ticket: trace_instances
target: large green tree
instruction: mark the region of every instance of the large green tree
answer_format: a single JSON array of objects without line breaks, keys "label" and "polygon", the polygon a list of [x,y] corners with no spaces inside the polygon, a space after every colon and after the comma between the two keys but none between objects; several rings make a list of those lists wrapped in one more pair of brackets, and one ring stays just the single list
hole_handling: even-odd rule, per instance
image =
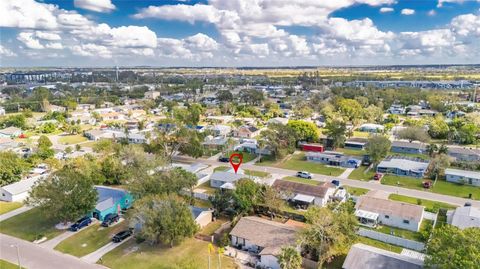
[{"label": "large green tree", "polygon": [[233,197],[235,205],[236,210],[238,214],[249,213],[253,210],[254,206],[259,202],[260,194],[260,186],[251,179],[242,179],[237,182],[235,191],[233,193]]},{"label": "large green tree", "polygon": [[413,126],[409,127],[407,127],[399,131],[398,131],[397,135],[400,139],[404,139],[410,141],[408,142],[416,141],[425,142],[423,143],[429,142],[430,138],[429,134],[428,134],[423,127]]},{"label": "large green tree", "polygon": [[287,126],[280,124],[269,124],[268,129],[261,131],[261,138],[262,142],[268,150],[270,150],[272,154],[275,159],[279,159],[283,158],[288,154],[292,154],[295,150],[295,135],[293,130]]},{"label": "large green tree", "polygon": [[278,256],[278,262],[280,266],[281,269],[298,269],[302,268],[302,258],[300,254],[293,246],[282,247],[280,254]]},{"label": "large green tree", "polygon": [[31,166],[23,159],[13,152],[8,151],[6,152],[0,152],[0,186],[3,186],[19,181],[22,177],[27,171]]},{"label": "large green tree", "polygon": [[293,130],[295,137],[296,141],[302,141],[313,142],[318,140],[319,132],[317,127],[313,122],[309,122],[300,120],[290,120],[287,124],[287,126],[291,128]]},{"label": "large green tree", "polygon": [[332,146],[334,149],[336,148],[344,145],[346,138],[346,132],[347,130],[346,125],[344,121],[340,119],[329,119],[331,120],[327,120],[324,133],[332,142]]},{"label": "large green tree", "polygon": [[372,135],[368,140],[367,144],[365,149],[370,159],[374,165],[375,166],[384,158],[387,156],[391,148],[391,142],[386,136],[380,135]]},{"label": "large green tree", "polygon": [[445,121],[443,117],[439,116],[438,116],[429,122],[429,128],[428,132],[431,137],[437,139],[443,139],[447,138],[449,131],[449,127],[448,125]]}]

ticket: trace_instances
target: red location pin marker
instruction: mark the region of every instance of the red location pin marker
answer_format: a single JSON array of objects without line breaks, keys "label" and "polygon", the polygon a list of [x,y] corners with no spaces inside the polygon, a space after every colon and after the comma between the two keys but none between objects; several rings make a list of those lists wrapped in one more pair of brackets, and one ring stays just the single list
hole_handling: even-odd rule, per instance
[{"label": "red location pin marker", "polygon": [[[235,172],[236,174],[238,170],[238,168],[239,168],[241,164],[243,159],[243,155],[242,155],[238,153],[235,153],[231,154],[229,161],[233,168]],[[233,161],[234,157],[238,157],[239,161],[238,163],[234,163]]]}]

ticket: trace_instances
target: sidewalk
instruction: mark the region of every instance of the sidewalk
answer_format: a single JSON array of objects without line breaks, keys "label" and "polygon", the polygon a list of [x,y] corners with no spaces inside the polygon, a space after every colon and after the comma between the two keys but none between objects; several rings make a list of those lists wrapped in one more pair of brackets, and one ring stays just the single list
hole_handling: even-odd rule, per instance
[{"label": "sidewalk", "polygon": [[94,264],[103,256],[109,252],[123,244],[128,241],[131,240],[132,237],[129,238],[119,243],[117,243],[111,242],[93,252],[82,257],[80,258],[84,261],[88,263]]}]

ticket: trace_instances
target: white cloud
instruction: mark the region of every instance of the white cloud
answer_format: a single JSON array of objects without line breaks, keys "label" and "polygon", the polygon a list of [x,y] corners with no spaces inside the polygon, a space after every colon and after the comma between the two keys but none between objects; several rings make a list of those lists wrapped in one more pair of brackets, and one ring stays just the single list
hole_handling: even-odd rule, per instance
[{"label": "white cloud", "polygon": [[415,10],[406,8],[404,9],[402,9],[401,12],[402,15],[411,15],[415,14]]},{"label": "white cloud", "polygon": [[208,51],[217,50],[218,48],[218,44],[215,40],[204,34],[200,33],[197,34],[189,37],[184,40],[186,46],[194,50],[203,51]]},{"label": "white cloud", "polygon": [[41,39],[45,40],[54,41],[61,40],[61,37],[57,33],[47,32],[40,31],[36,31],[35,34],[35,36]]},{"label": "white cloud", "polygon": [[32,0],[2,0],[0,3],[0,26],[5,27],[27,28],[34,29],[55,29],[58,25],[55,15],[52,13],[58,8],[54,5],[50,4],[39,3]]},{"label": "white cloud", "polygon": [[387,7],[382,7],[381,9],[380,7],[380,12],[383,13],[393,12],[394,10],[393,8]]},{"label": "white cloud", "polygon": [[427,13],[429,16],[435,16],[436,15],[436,11],[433,9],[431,10]]},{"label": "white cloud", "polygon": [[74,0],[74,5],[75,7],[93,11],[98,12],[110,12],[116,8],[115,5],[112,4],[111,0]]},{"label": "white cloud", "polygon": [[95,57],[108,58],[112,58],[112,53],[107,47],[98,45],[91,43],[86,44],[76,45],[70,48],[72,52],[76,55],[83,56]]},{"label": "white cloud", "polygon": [[18,55],[9,49],[0,44],[0,55],[6,57],[13,57]]},{"label": "white cloud", "polygon": [[34,33],[30,32],[21,32],[17,37],[18,40],[25,44],[26,47],[30,49],[44,49],[44,45],[40,44],[39,40],[34,37]]},{"label": "white cloud", "polygon": [[62,49],[64,48],[62,44],[58,42],[50,42],[51,43],[47,43],[45,46],[46,48],[55,49]]}]

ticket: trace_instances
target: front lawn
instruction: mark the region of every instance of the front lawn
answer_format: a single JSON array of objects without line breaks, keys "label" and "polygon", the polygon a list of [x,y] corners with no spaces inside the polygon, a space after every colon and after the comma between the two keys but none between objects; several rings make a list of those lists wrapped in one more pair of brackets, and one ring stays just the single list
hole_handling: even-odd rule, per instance
[{"label": "front lawn", "polygon": [[[14,264],[1,259],[0,260],[0,269],[19,269],[19,268],[18,264]],[[21,267],[22,269],[25,267]]]},{"label": "front lawn", "polygon": [[62,233],[64,231],[58,230],[53,226],[57,223],[52,221],[45,217],[45,214],[38,208],[34,208],[30,210],[1,222],[0,223],[0,229],[2,233],[6,234],[29,241],[33,241],[41,238],[45,236],[48,240]]},{"label": "front lawn", "polygon": [[311,185],[319,185],[321,182],[315,180],[309,179],[300,178],[300,177],[287,176],[287,177],[282,178],[282,180],[285,180],[299,183]]},{"label": "front lawn", "polygon": [[358,243],[361,243],[374,247],[397,253],[401,253],[401,252],[403,248],[398,246],[393,245],[379,241],[365,237],[359,236],[357,240]]},{"label": "front lawn", "polygon": [[212,187],[211,186],[210,180],[209,180],[204,183],[196,187],[195,189],[202,189],[206,192],[205,193],[209,194],[213,194],[217,189]]},{"label": "front lawn", "polygon": [[229,171],[227,170],[231,169],[231,167],[225,166],[219,166],[213,169],[215,170],[212,171],[216,172]]},{"label": "front lawn", "polygon": [[84,142],[88,140],[87,138],[80,134],[76,134],[78,135],[65,135],[60,137],[58,141],[59,141],[59,143],[67,145],[73,144],[77,144],[81,142]]},{"label": "front lawn", "polygon": [[8,202],[0,201],[0,215],[1,215],[14,210],[23,206],[23,204],[18,202]]},{"label": "front lawn", "polygon": [[369,189],[353,187],[351,186],[345,185],[343,186],[349,194],[356,196],[360,196],[366,194],[369,190]]},{"label": "front lawn", "polygon": [[[244,152],[240,152],[237,151],[233,152],[228,152],[226,155],[226,157],[230,157],[230,155],[234,153],[239,154],[241,154],[243,158],[242,159],[242,163],[246,163],[251,161],[255,159],[257,156],[256,154],[252,153]],[[234,157],[233,162],[238,163],[238,161],[236,157],[235,159]]]},{"label": "front lawn", "polygon": [[98,223],[86,228],[79,231],[74,235],[66,239],[54,248],[56,250],[79,257],[81,257],[93,252],[103,246],[110,242],[113,235],[119,232],[127,227],[126,220],[113,226],[107,228],[101,227]]},{"label": "front lawn", "polygon": [[[169,246],[151,245],[147,243],[136,244],[135,240],[131,240],[113,250],[102,257],[102,264],[110,268],[119,269],[131,269],[136,268],[153,269],[208,268],[208,242],[195,239],[187,239],[179,245],[170,248]],[[221,269],[229,269],[238,268],[233,259],[222,255],[221,262]],[[218,255],[212,254],[211,258],[212,268],[218,268]]]},{"label": "front lawn", "polygon": [[333,167],[318,163],[314,162],[310,162],[306,161],[304,152],[300,154],[295,154],[288,160],[275,165],[276,167],[298,171],[307,171],[311,173],[327,175],[334,176],[338,176],[342,174],[345,170],[344,168]]},{"label": "front lawn", "polygon": [[425,209],[430,212],[436,213],[438,212],[440,208],[449,209],[453,209],[457,207],[455,206],[450,204],[429,200],[416,198],[402,195],[394,194],[390,194],[389,197],[390,200],[398,201],[425,206]]},{"label": "front lawn", "polygon": [[374,175],[375,175],[375,169],[371,169],[367,172],[365,174],[365,172],[368,167],[369,166],[360,166],[360,167],[353,170],[348,177],[350,179],[352,179],[366,181],[372,180]]},{"label": "front lawn", "polygon": [[480,188],[478,187],[466,185],[462,185],[445,181],[446,180],[438,180],[433,187],[429,190],[424,189],[422,185],[423,179],[410,177],[406,177],[390,175],[385,175],[381,181],[382,184],[403,187],[413,189],[429,191],[436,193],[447,195],[460,197],[465,198],[469,198],[469,194],[472,194],[472,199],[480,200]]},{"label": "front lawn", "polygon": [[245,169],[245,171],[244,169],[245,175],[256,177],[263,178],[270,176],[270,173],[262,171],[257,171]]}]

